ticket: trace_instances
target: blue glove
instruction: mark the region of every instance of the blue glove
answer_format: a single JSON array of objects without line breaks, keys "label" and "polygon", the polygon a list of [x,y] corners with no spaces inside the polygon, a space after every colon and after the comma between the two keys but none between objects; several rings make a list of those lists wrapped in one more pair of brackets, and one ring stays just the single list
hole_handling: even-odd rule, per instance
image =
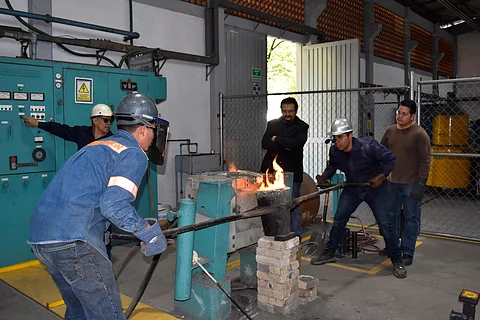
[{"label": "blue glove", "polygon": [[145,245],[145,249],[142,244],[142,252],[146,256],[156,255],[161,253],[166,250],[167,244],[165,237],[158,223],[154,223],[149,229],[144,232],[140,234],[135,234],[136,237],[141,240]]},{"label": "blue glove", "polygon": [[418,200],[422,200],[423,196],[424,196],[425,186],[426,181],[424,179],[420,179],[414,186],[413,184],[412,190],[410,196],[413,199]]}]

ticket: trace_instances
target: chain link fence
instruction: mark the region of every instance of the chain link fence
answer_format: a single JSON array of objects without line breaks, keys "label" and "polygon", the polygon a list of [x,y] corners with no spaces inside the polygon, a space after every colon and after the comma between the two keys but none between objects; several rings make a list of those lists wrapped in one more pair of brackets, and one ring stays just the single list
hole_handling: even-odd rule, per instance
[{"label": "chain link fence", "polygon": [[[419,106],[419,123],[428,133],[432,142],[431,167],[426,195],[422,203],[422,219],[421,228],[423,232],[480,240],[480,206],[478,206],[479,193],[480,109],[479,103],[480,93],[480,78],[464,82],[419,82],[416,99]],[[328,138],[327,133],[334,118],[345,117],[351,120],[354,126],[354,136],[380,140],[388,126],[395,124],[395,113],[401,100],[410,98],[408,87],[371,87],[354,89],[283,93],[282,96],[291,96],[296,98],[299,104],[298,116],[309,125],[308,140],[304,148],[304,171],[312,177],[322,172],[326,166],[330,144],[326,143]],[[222,157],[227,168],[232,165],[239,169],[258,172],[265,152],[261,146],[261,140],[266,128],[268,107],[280,109],[279,103],[269,106],[270,95],[257,96],[253,95],[243,96],[222,96],[221,111],[224,115],[222,123]],[[374,225],[376,221],[367,205],[362,203],[354,214],[366,225]]]},{"label": "chain link fence", "polygon": [[480,78],[468,78],[431,81],[419,81],[417,91],[417,102],[420,112],[419,122],[429,135],[432,143],[431,165],[425,198],[422,202],[422,232],[444,235],[469,239],[480,240],[480,208],[479,204],[480,192]]}]

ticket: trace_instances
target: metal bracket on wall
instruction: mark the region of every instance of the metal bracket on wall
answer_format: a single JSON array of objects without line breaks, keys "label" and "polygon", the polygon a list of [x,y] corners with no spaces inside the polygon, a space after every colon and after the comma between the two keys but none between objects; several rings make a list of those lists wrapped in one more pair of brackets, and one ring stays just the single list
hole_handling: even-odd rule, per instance
[{"label": "metal bracket on wall", "polygon": [[165,60],[167,59],[163,60],[161,66],[158,60],[157,62],[158,62],[156,67],[155,70],[155,74],[158,76],[162,75],[160,73],[160,72],[163,67],[165,64],[167,60]]},{"label": "metal bracket on wall", "polygon": [[105,55],[107,51],[105,50],[96,50],[97,55],[96,60],[97,61],[96,65],[100,65],[100,64],[102,61],[101,57],[105,56]]},{"label": "metal bracket on wall", "polygon": [[206,68],[206,76],[205,81],[208,81],[208,78],[211,73],[215,67],[215,65],[207,65],[205,66]]}]

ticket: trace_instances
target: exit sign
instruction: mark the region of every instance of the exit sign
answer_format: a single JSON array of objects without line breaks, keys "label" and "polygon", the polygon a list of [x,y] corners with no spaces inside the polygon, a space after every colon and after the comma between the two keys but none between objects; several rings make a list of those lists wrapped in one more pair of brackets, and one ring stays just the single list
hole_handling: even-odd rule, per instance
[{"label": "exit sign", "polygon": [[252,78],[255,79],[261,79],[262,77],[262,70],[257,68],[252,68]]}]

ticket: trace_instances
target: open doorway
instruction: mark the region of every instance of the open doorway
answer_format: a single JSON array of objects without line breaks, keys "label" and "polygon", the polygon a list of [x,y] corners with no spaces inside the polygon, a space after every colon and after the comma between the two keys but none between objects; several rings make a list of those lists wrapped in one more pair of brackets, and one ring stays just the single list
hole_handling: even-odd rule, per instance
[{"label": "open doorway", "polygon": [[[296,43],[274,37],[268,36],[267,39],[267,90],[268,94],[275,93],[296,92],[296,63],[297,47]],[[280,106],[281,100],[287,97],[287,95],[268,95],[268,102],[267,121],[277,118],[281,116],[281,111]]]}]

